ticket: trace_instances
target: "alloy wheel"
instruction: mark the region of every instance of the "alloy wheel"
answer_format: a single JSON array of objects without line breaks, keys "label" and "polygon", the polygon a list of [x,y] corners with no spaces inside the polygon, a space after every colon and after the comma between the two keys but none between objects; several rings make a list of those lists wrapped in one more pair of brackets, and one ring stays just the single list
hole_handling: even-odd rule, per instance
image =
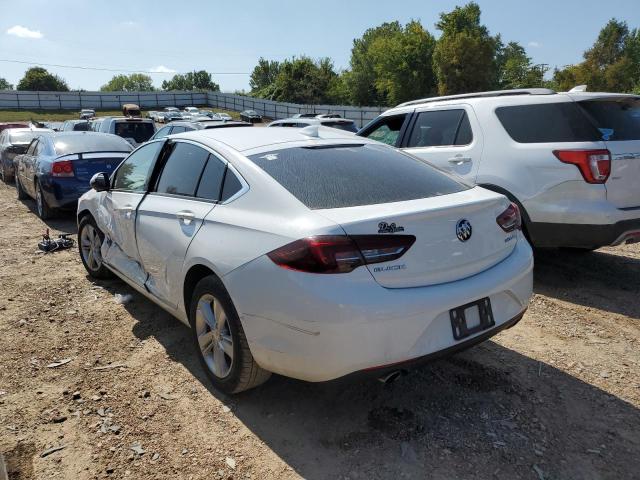
[{"label": "alloy wheel", "polygon": [[233,339],[227,315],[220,301],[211,294],[205,294],[200,297],[197,306],[195,324],[196,333],[201,353],[208,368],[216,377],[221,379],[227,377],[231,371],[234,356]]},{"label": "alloy wheel", "polygon": [[92,225],[88,224],[82,230],[80,238],[80,246],[83,258],[87,266],[93,271],[99,270],[102,264],[101,251],[101,241],[97,231]]}]

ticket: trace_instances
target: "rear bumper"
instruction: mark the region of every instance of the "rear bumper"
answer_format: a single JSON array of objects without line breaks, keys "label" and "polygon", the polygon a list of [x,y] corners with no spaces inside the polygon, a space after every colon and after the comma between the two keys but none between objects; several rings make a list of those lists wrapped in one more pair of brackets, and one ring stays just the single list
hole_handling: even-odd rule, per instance
[{"label": "rear bumper", "polygon": [[560,247],[595,248],[605,246],[613,246],[625,243],[632,243],[640,240],[640,218],[619,221],[610,225],[590,224],[573,224],[532,222],[526,226],[532,242],[536,247]]},{"label": "rear bumper", "polygon": [[[532,291],[533,255],[527,241],[519,240],[511,255],[498,264],[476,275],[457,281],[425,287],[391,289],[382,287],[374,281],[369,271],[361,267],[346,275],[313,275],[282,269],[263,256],[227,274],[223,279],[238,312],[253,355],[258,364],[269,371],[308,381],[328,381],[364,370],[448,354],[486,339],[513,323],[526,310]],[[454,339],[448,310],[485,297],[490,297],[496,326],[459,341]]]},{"label": "rear bumper", "polygon": [[45,179],[41,177],[40,184],[43,190],[44,198],[49,206],[53,208],[68,210],[76,210],[78,199],[86,192],[90,189],[88,182],[81,181],[71,178],[67,179],[63,178],[54,181],[50,178]]}]

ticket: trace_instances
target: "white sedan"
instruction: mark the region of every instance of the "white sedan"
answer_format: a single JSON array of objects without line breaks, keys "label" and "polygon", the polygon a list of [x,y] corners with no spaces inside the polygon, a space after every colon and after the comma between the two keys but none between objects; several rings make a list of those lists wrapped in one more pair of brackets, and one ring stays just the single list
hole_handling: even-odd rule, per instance
[{"label": "white sedan", "polygon": [[388,380],[409,365],[467,348],[514,324],[525,314],[532,291],[533,251],[521,233],[519,210],[502,195],[467,185],[424,162],[391,147],[328,128],[309,127],[302,129],[214,129],[180,134],[149,142],[136,149],[111,176],[96,174],[91,182],[93,189],[81,197],[78,207],[80,257],[90,275],[99,278],[114,274],[192,328],[195,349],[214,386],[231,394],[264,383],[272,372],[309,381],[325,381],[364,371]]}]

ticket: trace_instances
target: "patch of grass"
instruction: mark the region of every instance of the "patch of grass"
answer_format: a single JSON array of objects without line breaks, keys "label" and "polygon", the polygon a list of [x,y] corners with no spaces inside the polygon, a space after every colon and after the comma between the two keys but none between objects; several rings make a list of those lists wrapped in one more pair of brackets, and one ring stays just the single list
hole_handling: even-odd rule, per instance
[{"label": "patch of grass", "polygon": [[[79,110],[0,110],[0,122],[27,122],[31,120],[40,121],[61,121],[79,118]],[[206,106],[201,106],[198,108],[209,110],[216,112],[225,112],[232,116],[234,120],[239,120],[239,112],[235,112]],[[122,116],[121,110],[96,110],[96,116]],[[146,110],[141,113],[145,116]]]},{"label": "patch of grass", "polygon": [[[31,120],[42,121],[62,121],[70,119],[79,119],[79,111],[71,110],[0,110],[0,122],[8,122],[25,121],[27,122]],[[96,115],[103,116],[122,115],[122,111],[111,110],[106,111],[96,111]]]}]

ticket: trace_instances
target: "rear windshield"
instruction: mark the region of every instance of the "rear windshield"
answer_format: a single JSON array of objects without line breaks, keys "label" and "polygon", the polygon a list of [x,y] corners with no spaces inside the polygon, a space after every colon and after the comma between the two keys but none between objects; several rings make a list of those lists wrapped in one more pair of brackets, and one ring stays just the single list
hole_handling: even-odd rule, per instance
[{"label": "rear windshield", "polygon": [[154,133],[154,128],[152,122],[132,122],[123,121],[115,123],[115,134],[124,138],[131,138],[138,144],[148,141]]},{"label": "rear windshield", "polygon": [[310,209],[338,208],[395,202],[426,198],[458,192],[470,188],[437,169],[409,155],[382,145],[338,145],[291,148],[253,155],[249,158]]},{"label": "rear windshield", "polygon": [[640,99],[626,98],[615,99],[582,101],[578,103],[587,113],[592,118],[602,134],[603,140],[640,140]]},{"label": "rear windshield", "polygon": [[324,121],[320,123],[324,126],[338,129],[355,133],[357,132],[357,128],[353,122],[328,121]]},{"label": "rear windshield", "polygon": [[73,125],[73,131],[87,131],[91,130],[91,126],[89,122],[78,122]]},{"label": "rear windshield", "polygon": [[130,152],[133,148],[128,142],[121,138],[115,136],[98,134],[63,135],[53,138],[55,151],[59,155],[63,155],[86,152]]},{"label": "rear windshield", "polygon": [[513,140],[519,143],[541,143],[584,142],[601,140],[601,135],[598,130],[590,121],[575,102],[538,104],[500,107],[496,109],[496,114],[504,128]]},{"label": "rear windshield", "polygon": [[10,143],[14,144],[23,143],[29,143],[36,136],[41,134],[41,131],[24,131],[22,132],[10,133]]}]

